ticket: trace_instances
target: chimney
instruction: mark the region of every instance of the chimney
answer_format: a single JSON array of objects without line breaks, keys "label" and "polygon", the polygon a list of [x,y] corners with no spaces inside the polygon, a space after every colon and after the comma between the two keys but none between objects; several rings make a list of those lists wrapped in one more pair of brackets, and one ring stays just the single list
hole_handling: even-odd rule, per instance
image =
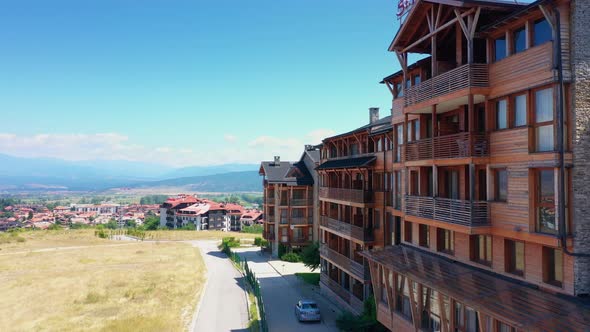
[{"label": "chimney", "polygon": [[275,166],[279,166],[280,164],[280,156],[274,156],[274,164]]},{"label": "chimney", "polygon": [[305,149],[306,151],[310,151],[314,150],[314,149],[313,145],[305,145]]},{"label": "chimney", "polygon": [[370,109],[369,107],[370,121],[369,123],[372,124],[378,121],[379,119],[379,108],[377,107],[371,107]]}]

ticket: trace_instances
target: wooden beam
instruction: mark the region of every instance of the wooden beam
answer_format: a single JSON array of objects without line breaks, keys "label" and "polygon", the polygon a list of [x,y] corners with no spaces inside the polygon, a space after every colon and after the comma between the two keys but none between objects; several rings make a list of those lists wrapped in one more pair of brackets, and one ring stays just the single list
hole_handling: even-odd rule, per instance
[{"label": "wooden beam", "polygon": [[395,92],[393,88],[389,82],[385,81],[384,82],[385,84],[390,92],[391,92],[392,96],[395,96]]},{"label": "wooden beam", "polygon": [[454,12],[459,23],[466,38],[467,39],[469,40],[470,36],[468,28],[463,20],[463,18],[460,13],[458,9],[454,9]]},{"label": "wooden beam", "polygon": [[409,295],[410,293],[411,308],[413,319],[413,323],[417,332],[419,330],[421,320],[421,316],[417,309],[417,303],[413,289],[412,283],[414,282],[409,279],[407,279],[408,285]]},{"label": "wooden beam", "polygon": [[471,28],[470,35],[472,40],[474,38],[475,32],[480,15],[481,9],[481,7],[477,7],[477,9],[474,15],[473,22]]},{"label": "wooden beam", "polygon": [[[437,28],[432,32],[420,38],[416,41],[410,45],[401,50],[401,52],[407,52],[412,48],[418,45],[424,41],[425,40],[429,38],[448,27],[452,24],[459,20],[455,18],[450,20],[441,26]],[[460,17],[464,17],[471,14],[475,12],[475,8],[473,8],[461,14],[460,13]]]},{"label": "wooden beam", "polygon": [[543,14],[553,30],[555,30],[556,22],[555,16],[553,11],[544,5],[539,5],[539,8]]},{"label": "wooden beam", "polygon": [[443,5],[441,4],[439,4],[438,7],[436,19],[434,25],[435,30],[437,28],[438,28],[440,21],[441,17],[441,13],[443,9]]}]

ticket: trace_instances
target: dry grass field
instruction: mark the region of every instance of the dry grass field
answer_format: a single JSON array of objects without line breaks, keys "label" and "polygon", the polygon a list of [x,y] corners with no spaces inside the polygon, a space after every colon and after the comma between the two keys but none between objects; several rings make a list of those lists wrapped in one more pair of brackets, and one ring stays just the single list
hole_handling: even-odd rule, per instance
[{"label": "dry grass field", "polygon": [[111,241],[94,237],[92,229],[69,231],[44,231],[26,232],[15,235],[0,234],[0,313],[0,331],[182,331],[190,322],[197,299],[203,287],[205,267],[198,250],[187,244],[176,242],[133,242]]},{"label": "dry grass field", "polygon": [[168,230],[158,230],[154,231],[146,231],[146,239],[155,240],[170,240],[174,241],[183,240],[201,240],[220,239],[224,237],[234,237],[246,241],[253,242],[255,237],[262,237],[262,234],[252,234],[236,232],[208,231],[196,231],[174,230],[170,231]]}]

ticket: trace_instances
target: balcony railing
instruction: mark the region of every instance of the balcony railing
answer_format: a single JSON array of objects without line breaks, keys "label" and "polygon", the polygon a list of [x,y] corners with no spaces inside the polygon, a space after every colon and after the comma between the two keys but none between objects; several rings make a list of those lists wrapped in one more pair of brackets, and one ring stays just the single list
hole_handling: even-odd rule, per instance
[{"label": "balcony railing", "polygon": [[352,293],[345,289],[337,282],[332,279],[327,275],[321,272],[320,277],[321,282],[326,286],[333,292],[338,295],[341,299],[350,304],[358,313],[362,312],[363,308],[363,302],[355,298],[355,297]]},{"label": "balcony railing", "polygon": [[432,159],[444,159],[470,157],[481,157],[489,155],[489,140],[487,135],[482,133],[477,133],[473,134],[465,132],[455,134],[423,139],[417,141],[409,142],[405,145],[405,153],[406,161],[412,161]]},{"label": "balcony railing", "polygon": [[346,236],[362,241],[366,242],[370,242],[374,240],[373,233],[372,229],[366,229],[340,221],[336,219],[330,218],[326,216],[321,216],[320,221],[320,225],[329,229],[340,233]]},{"label": "balcony railing", "polygon": [[291,217],[290,222],[291,225],[309,225],[313,224],[313,219],[310,217]]},{"label": "balcony railing", "polygon": [[372,192],[367,191],[363,190],[351,189],[339,188],[321,187],[319,192],[320,198],[332,199],[350,202],[357,203],[369,203],[373,201],[373,197]]},{"label": "balcony railing", "polygon": [[313,200],[309,198],[310,199],[291,199],[290,204],[292,206],[309,206],[313,205]]},{"label": "balcony railing", "polygon": [[472,87],[489,87],[489,79],[488,66],[485,64],[466,64],[434,77],[419,84],[406,89],[404,99],[404,103],[406,107],[467,88]]},{"label": "balcony railing", "polygon": [[327,245],[323,244],[320,247],[320,255],[326,259],[341,267],[341,268],[345,270],[358,279],[363,280],[370,280],[369,275],[365,275],[365,270],[363,265],[358,263],[354,261],[348,257],[330,248]]},{"label": "balcony railing", "polygon": [[488,203],[484,201],[475,201],[471,202],[466,200],[449,199],[445,198],[416,196],[406,195],[405,199],[406,203],[405,210],[406,214],[418,217],[436,220],[467,226],[482,226],[489,225],[489,212]]}]

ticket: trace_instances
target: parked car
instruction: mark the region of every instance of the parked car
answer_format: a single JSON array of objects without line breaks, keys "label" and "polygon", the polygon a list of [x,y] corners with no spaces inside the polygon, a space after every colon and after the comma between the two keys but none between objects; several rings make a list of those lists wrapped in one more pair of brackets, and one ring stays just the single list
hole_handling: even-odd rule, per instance
[{"label": "parked car", "polygon": [[321,321],[321,314],[318,306],[316,302],[312,300],[300,300],[295,306],[295,314],[296,318],[300,321]]}]

